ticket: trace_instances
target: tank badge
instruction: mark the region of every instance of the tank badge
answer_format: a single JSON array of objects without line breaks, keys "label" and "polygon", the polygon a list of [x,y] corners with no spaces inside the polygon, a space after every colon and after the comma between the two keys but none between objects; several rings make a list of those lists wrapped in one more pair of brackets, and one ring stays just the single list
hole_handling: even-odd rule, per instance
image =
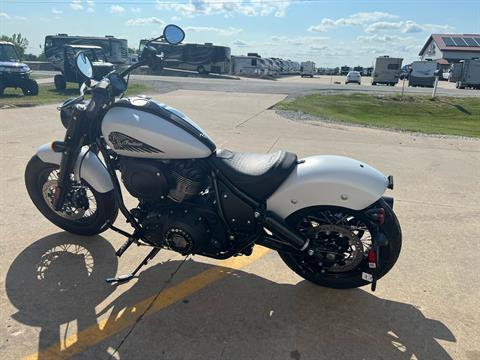
[{"label": "tank badge", "polygon": [[109,135],[109,139],[112,144],[114,149],[119,150],[123,150],[135,152],[154,153],[164,153],[164,152],[152,146],[151,146],[129,136],[119,132],[111,132]]}]

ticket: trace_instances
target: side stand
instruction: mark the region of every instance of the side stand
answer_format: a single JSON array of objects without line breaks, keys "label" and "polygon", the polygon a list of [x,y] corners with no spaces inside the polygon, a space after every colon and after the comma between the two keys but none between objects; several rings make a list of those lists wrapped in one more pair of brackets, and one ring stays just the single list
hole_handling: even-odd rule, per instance
[{"label": "side stand", "polygon": [[162,248],[153,248],[150,252],[144,259],[135,269],[132,273],[119,276],[118,277],[110,278],[105,279],[106,282],[112,284],[116,283],[118,284],[127,282],[134,278],[135,276],[142,267],[148,264],[148,262],[154,258],[158,253],[161,249]]}]

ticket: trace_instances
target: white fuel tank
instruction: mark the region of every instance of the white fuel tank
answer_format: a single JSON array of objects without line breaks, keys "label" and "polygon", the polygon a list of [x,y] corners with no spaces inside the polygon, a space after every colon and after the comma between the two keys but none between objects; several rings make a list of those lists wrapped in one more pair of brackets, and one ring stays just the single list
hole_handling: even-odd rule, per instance
[{"label": "white fuel tank", "polygon": [[205,158],[211,155],[215,149],[215,145],[205,132],[189,118],[177,110],[148,98],[142,97],[133,97],[120,99],[108,110],[102,122],[101,131],[108,144],[117,154],[130,157],[160,159],[186,159]]}]

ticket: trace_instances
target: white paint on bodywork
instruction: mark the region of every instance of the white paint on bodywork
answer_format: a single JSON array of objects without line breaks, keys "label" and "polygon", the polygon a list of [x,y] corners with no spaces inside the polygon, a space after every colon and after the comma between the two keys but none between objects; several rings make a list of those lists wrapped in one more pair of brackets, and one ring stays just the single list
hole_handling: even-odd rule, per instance
[{"label": "white paint on bodywork", "polygon": [[[102,122],[102,133],[109,146],[118,154],[131,157],[165,159],[184,159],[205,158],[211,155],[211,150],[201,142],[186,131],[165,119],[153,114],[143,111],[131,108],[121,107],[112,107],[105,116]],[[156,148],[162,151],[161,153],[153,153],[139,152],[117,149],[113,145],[109,139],[110,132],[119,132]],[[195,125],[199,130],[198,125]],[[190,119],[189,122],[193,123]]]},{"label": "white paint on bodywork", "polygon": [[296,211],[306,207],[324,205],[337,206],[357,210],[364,209],[379,199],[387,189],[388,183],[387,177],[374,168],[362,162],[349,158],[337,156],[312,156],[304,159],[289,176],[284,182],[267,201],[267,209],[284,218]]},{"label": "white paint on bodywork", "polygon": [[[113,190],[113,185],[107,170],[104,165],[95,153],[87,152],[89,148],[88,146],[84,146],[78,156],[74,169],[75,180],[79,181],[80,177],[93,187],[97,192],[104,193]],[[39,147],[36,154],[43,162],[53,164],[60,165],[62,153],[54,152],[51,147],[51,143],[47,143]]]}]

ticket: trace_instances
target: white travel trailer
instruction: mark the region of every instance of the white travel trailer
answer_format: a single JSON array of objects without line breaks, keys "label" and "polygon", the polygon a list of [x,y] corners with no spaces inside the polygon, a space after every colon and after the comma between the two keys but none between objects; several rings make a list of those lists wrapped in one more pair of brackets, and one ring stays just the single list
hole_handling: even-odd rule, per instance
[{"label": "white travel trailer", "polygon": [[435,80],[435,72],[438,66],[436,61],[413,61],[411,71],[409,77],[409,86],[415,87],[419,86],[424,87],[433,87]]},{"label": "white travel trailer", "polygon": [[377,57],[372,77],[372,85],[382,84],[394,86],[398,81],[400,76],[403,58],[392,58],[388,56]]},{"label": "white travel trailer", "polygon": [[259,57],[255,56],[232,56],[232,74],[236,75],[245,76],[251,76],[262,77],[268,75],[268,68],[263,59]]},{"label": "white travel trailer", "polygon": [[[300,68],[300,74],[302,78],[305,77],[309,77],[313,78],[315,73],[315,63],[311,61],[305,61],[307,62],[302,62]],[[294,71],[294,66],[292,66],[292,70]]]}]

